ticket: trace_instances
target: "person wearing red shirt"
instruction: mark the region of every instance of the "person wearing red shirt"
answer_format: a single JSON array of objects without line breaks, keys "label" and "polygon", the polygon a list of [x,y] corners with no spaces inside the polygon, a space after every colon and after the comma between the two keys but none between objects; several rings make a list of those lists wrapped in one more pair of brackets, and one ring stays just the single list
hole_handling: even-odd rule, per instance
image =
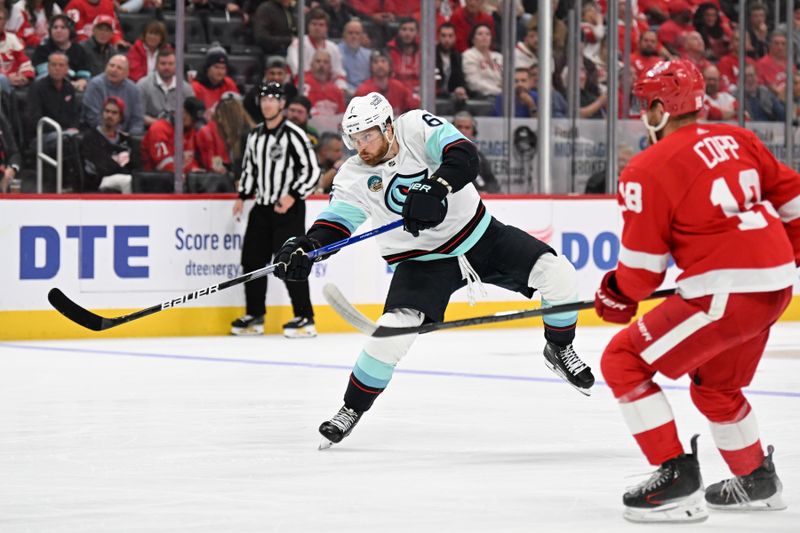
[{"label": "person wearing red shirt", "polygon": [[396,79],[410,88],[412,92],[418,93],[420,82],[421,56],[418,41],[418,24],[416,20],[409,18],[401,20],[396,37],[386,44],[392,61],[393,74]]},{"label": "person wearing red shirt", "polygon": [[247,135],[256,125],[244,108],[240,96],[234,93],[225,93],[217,105],[211,120],[197,132],[196,144],[200,165],[208,171],[223,174],[231,173],[238,178],[241,171],[241,159],[244,149],[243,142]]},{"label": "person wearing red shirt", "polygon": [[167,44],[167,30],[165,24],[158,20],[152,20],[145,25],[142,31],[141,37],[134,42],[127,54],[130,66],[129,78],[135,82],[145,77],[155,70],[157,59],[156,57],[159,49]]},{"label": "person wearing red shirt", "polygon": [[218,101],[224,93],[229,92],[240,93],[234,80],[227,75],[228,55],[222,47],[214,46],[207,51],[203,70],[191,83],[195,96],[203,102],[207,114],[206,119],[210,118]]},{"label": "person wearing red shirt", "polygon": [[[739,68],[739,49],[738,38],[739,34],[738,30],[733,30],[731,34],[731,42],[729,48],[729,53],[721,58],[717,65],[720,71],[721,77],[721,90],[725,90],[732,93],[736,91],[736,87],[738,82]],[[748,55],[744,55],[745,65],[755,65],[755,60]]]},{"label": "person wearing red shirt", "polygon": [[633,81],[637,80],[646,72],[658,63],[665,59],[659,55],[658,50],[660,45],[658,40],[657,33],[653,30],[648,30],[641,34],[638,51],[631,54],[631,68],[633,76]]},{"label": "person wearing red shirt", "polygon": [[312,107],[311,116],[328,116],[340,114],[345,111],[344,94],[342,89],[338,87],[333,77],[330,53],[326,50],[320,49],[313,54],[311,65],[311,70],[306,72],[305,87],[304,95],[311,101]]},{"label": "person wearing red shirt", "polygon": [[113,18],[115,23],[115,28],[114,35],[111,40],[112,44],[119,45],[125,48],[129,47],[130,43],[126,42],[120,30],[120,24],[115,12],[113,0],[71,0],[64,9],[65,14],[75,22],[75,28],[77,36],[77,42],[81,42],[89,39],[92,35],[93,22],[98,15],[107,15]]},{"label": "person wearing red shirt", "polygon": [[698,31],[689,31],[684,36],[684,43],[683,50],[680,56],[683,59],[692,62],[698,69],[701,72],[708,66],[712,64],[706,59],[705,52],[705,45],[702,37]]},{"label": "person wearing red shirt", "polygon": [[[623,221],[618,267],[605,275],[595,296],[595,310],[605,321],[626,324],[636,315],[638,304],[664,281],[670,257],[680,270],[676,292],[612,338],[601,357],[602,374],[619,404],[628,427],[648,461],[659,468],[649,479],[624,493],[625,518],[637,522],[688,522],[706,520],[708,507],[725,510],[777,510],[785,508],[770,446],[764,455],[755,414],[741,390],[752,381],[772,326],[789,304],[800,263],[800,174],[778,162],[752,131],[726,124],[698,124],[705,91],[702,75],[690,61],[678,60],[659,64],[634,86],[634,93],[642,102],[642,117],[653,145],[633,157],[620,176],[618,194]],[[653,379],[658,371],[673,380],[688,374],[690,395],[695,407],[709,420],[712,439],[735,478],[704,487],[697,455],[697,435],[691,439],[691,454],[685,454],[667,397]]]},{"label": "person wearing red shirt", "polygon": [[8,15],[8,9],[4,6],[0,6],[0,73],[8,78],[12,86],[17,87],[22,87],[27,85],[34,77],[34,70],[31,62],[24,50],[24,44],[16,34],[5,30],[6,22]]},{"label": "person wearing red shirt", "polygon": [[[171,172],[175,170],[174,118],[157,119],[149,128],[141,143],[141,157],[144,170],[149,171],[160,171]],[[195,130],[196,126],[203,118],[205,109],[201,101],[193,97],[189,97],[184,100],[183,127],[183,148],[184,152],[183,165],[183,173],[203,170],[196,159],[195,154],[197,134]]]},{"label": "person wearing red shirt", "polygon": [[785,32],[777,30],[770,33],[768,54],[765,55],[756,62],[756,67],[759,79],[759,83],[766,86],[780,98],[784,97],[785,93],[787,62],[787,41]]},{"label": "person wearing red shirt", "polygon": [[391,77],[391,65],[389,57],[383,52],[377,50],[372,53],[370,64],[371,77],[361,84],[356,91],[355,96],[365,96],[372,92],[381,93],[388,101],[393,109],[394,117],[413,109],[417,109],[420,105],[420,101],[405,84]]},{"label": "person wearing red shirt", "polygon": [[682,39],[685,33],[695,30],[691,20],[692,13],[690,5],[684,0],[671,0],[668,5],[670,19],[663,23],[659,28],[657,33],[660,43],[666,47],[673,54],[678,55],[682,48]]},{"label": "person wearing red shirt", "polygon": [[491,15],[484,11],[484,0],[466,0],[463,6],[456,9],[453,13],[450,22],[456,28],[456,50],[461,54],[471,46],[468,39],[475,25],[482,24],[486,25],[490,28],[494,42],[496,35],[494,21]]}]

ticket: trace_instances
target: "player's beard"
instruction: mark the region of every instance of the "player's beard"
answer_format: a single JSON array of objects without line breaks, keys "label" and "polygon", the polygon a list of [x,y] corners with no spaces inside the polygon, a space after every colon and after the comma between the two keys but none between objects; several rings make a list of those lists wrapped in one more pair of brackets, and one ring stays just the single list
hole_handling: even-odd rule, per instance
[{"label": "player's beard", "polygon": [[390,146],[385,134],[381,136],[381,145],[373,152],[359,152],[359,156],[368,166],[376,166],[380,164],[387,153],[388,153]]}]

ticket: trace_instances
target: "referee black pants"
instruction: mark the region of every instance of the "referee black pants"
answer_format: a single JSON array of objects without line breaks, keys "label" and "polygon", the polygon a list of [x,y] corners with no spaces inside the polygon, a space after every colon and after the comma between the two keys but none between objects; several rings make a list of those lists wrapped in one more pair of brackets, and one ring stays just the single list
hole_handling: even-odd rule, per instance
[{"label": "referee black pants", "polygon": [[[242,251],[242,266],[245,273],[265,267],[288,238],[305,234],[305,201],[299,200],[284,214],[275,213],[273,205],[263,205],[257,204],[251,209],[244,237]],[[265,302],[268,276],[245,283],[246,313],[252,316],[261,316],[266,314]],[[313,318],[313,310],[310,299],[308,281],[300,282],[285,282],[291,301],[295,317]]]}]

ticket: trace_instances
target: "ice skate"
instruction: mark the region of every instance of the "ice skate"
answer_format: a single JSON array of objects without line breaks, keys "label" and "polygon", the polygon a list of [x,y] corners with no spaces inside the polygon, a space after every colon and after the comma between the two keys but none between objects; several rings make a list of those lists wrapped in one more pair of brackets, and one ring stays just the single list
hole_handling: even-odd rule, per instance
[{"label": "ice skate", "polygon": [[704,493],[697,455],[697,439],[700,435],[694,435],[691,440],[692,454],[683,454],[662,464],[656,472],[646,481],[628,490],[623,496],[623,502],[625,506],[624,518],[629,521],[646,523],[655,522],[699,522],[708,519],[708,514],[703,497]]},{"label": "ice skate", "polygon": [[313,318],[303,317],[296,317],[283,325],[283,333],[286,338],[311,338],[316,337],[317,334]]},{"label": "ice skate", "polygon": [[240,336],[262,335],[264,331],[264,315],[257,317],[247,314],[245,315],[235,320],[231,323],[231,335]]},{"label": "ice skate", "polygon": [[561,377],[581,393],[587,396],[591,395],[591,389],[595,380],[590,368],[578,357],[571,344],[565,347],[561,347],[548,341],[544,349],[545,364],[549,368],[556,374]]},{"label": "ice skate", "polygon": [[782,484],[776,473],[772,458],[774,447],[770,445],[767,449],[767,455],[764,459],[762,465],[748,475],[735,477],[710,485],[705,493],[705,500],[710,508],[720,510],[751,511],[764,511],[783,510],[787,507],[782,498]]},{"label": "ice skate", "polygon": [[320,450],[330,448],[331,445],[339,442],[349,435],[352,430],[359,420],[363,413],[349,408],[343,405],[338,412],[329,420],[322,423],[319,428],[319,432],[324,438],[319,447]]}]

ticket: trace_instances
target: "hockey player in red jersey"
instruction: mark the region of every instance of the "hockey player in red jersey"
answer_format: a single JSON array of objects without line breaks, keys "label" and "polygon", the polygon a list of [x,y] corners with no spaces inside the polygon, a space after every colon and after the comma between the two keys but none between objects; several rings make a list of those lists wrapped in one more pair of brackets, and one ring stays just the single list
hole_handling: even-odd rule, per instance
[{"label": "hockey player in red jersey", "polygon": [[[679,60],[658,64],[634,85],[634,94],[641,100],[643,115],[653,145],[632,159],[620,176],[618,198],[624,221],[618,267],[605,275],[595,297],[596,312],[607,322],[628,323],[637,312],[637,304],[663,282],[670,254],[682,272],[677,280],[678,292],[613,337],[602,356],[601,370],[622,410],[625,421],[648,461],[659,467],[652,477],[624,494],[625,518],[636,522],[699,521],[708,517],[707,508],[782,510],[781,488],[772,459],[772,445],[764,455],[755,414],[741,390],[752,380],[772,326],[790,302],[800,260],[800,175],[778,162],[751,131],[726,124],[698,124],[696,118],[703,105],[704,82],[699,70],[687,61]],[[674,380],[687,373],[691,378],[690,396],[697,409],[709,419],[712,439],[735,477],[710,485],[704,492],[696,450],[696,435],[691,442],[692,454],[684,453],[667,398],[652,379],[657,371]]]}]

